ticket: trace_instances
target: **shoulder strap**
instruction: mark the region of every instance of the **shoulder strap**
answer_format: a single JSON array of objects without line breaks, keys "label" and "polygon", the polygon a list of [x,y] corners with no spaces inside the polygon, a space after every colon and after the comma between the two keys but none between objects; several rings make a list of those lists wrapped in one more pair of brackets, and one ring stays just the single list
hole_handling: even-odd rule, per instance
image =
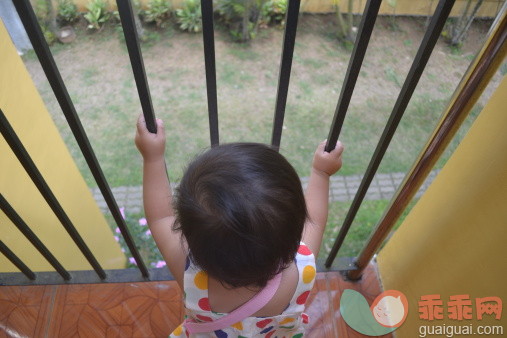
[{"label": "shoulder strap", "polygon": [[196,323],[188,319],[185,321],[184,325],[190,333],[197,333],[212,332],[232,325],[252,315],[264,307],[269,302],[276,292],[280,284],[282,274],[280,273],[268,282],[267,286],[247,302],[235,310],[221,318],[212,322]]}]

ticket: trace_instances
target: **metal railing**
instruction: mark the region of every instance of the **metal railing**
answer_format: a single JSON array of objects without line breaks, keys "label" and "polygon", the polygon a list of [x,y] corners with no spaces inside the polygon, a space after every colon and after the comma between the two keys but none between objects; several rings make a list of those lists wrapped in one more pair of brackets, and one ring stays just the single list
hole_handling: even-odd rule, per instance
[{"label": "metal railing", "polygon": [[[14,3],[39,60],[71,129],[112,215],[139,269],[104,270],[84,242],[47,185],[1,110],[0,115],[1,133],[55,214],[95,271],[67,271],[49,251],[1,194],[0,205],[2,210],[14,224],[54,268],[56,272],[33,272],[0,240],[0,250],[22,273],[0,273],[2,284],[44,284],[67,283],[117,282],[173,279],[167,269],[147,269],[138,251],[101,169],[39,26],[29,0],[19,0]],[[340,258],[338,263],[333,263],[341,247],[416,87],[455,1],[451,0],[440,0],[416,55],[385,128],[331,251],[324,264],[319,264],[319,271],[336,270],[346,270],[351,279],[357,279],[380,246],[399,216],[424,180],[439,154],[452,137],[464,115],[470,111],[472,99],[480,93],[505,54],[507,4],[503,6],[500,18],[494,25],[488,42],[463,80],[472,79],[466,86],[460,86],[452,101],[451,118],[441,123],[437,144],[430,142],[423,152],[414,168],[409,173],[382,219],[358,258]],[[325,150],[331,151],[339,136],[375,23],[382,0],[368,0],[360,25],[330,129]],[[274,147],[279,148],[282,134],[299,13],[300,0],[289,0],[283,44],[271,142]],[[117,0],[118,9],[143,113],[149,130],[156,132],[155,116],[134,21],[132,6],[129,0]],[[217,91],[215,63],[213,16],[213,3],[209,0],[201,0],[205,65],[211,147],[219,144]]]}]

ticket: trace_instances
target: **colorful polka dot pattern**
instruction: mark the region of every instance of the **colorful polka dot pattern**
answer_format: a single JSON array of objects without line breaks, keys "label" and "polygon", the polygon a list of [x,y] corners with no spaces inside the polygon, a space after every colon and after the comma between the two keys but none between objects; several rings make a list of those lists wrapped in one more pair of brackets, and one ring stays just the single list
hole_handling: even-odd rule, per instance
[{"label": "colorful polka dot pattern", "polygon": [[[308,316],[303,312],[305,303],[308,298],[316,276],[315,259],[310,249],[306,245],[301,244],[296,255],[295,260],[299,273],[299,280],[294,295],[289,304],[282,314],[278,316],[263,318],[249,317],[226,328],[214,331],[211,336],[220,338],[262,336],[268,338],[283,337],[302,338],[304,331],[304,327],[309,321]],[[212,312],[208,296],[208,275],[195,266],[189,259],[185,268],[184,281],[185,305],[188,318],[198,322],[209,322],[220,318],[225,314]],[[190,335],[183,325],[179,325],[169,337],[176,338],[210,336],[210,334],[200,334]]]}]

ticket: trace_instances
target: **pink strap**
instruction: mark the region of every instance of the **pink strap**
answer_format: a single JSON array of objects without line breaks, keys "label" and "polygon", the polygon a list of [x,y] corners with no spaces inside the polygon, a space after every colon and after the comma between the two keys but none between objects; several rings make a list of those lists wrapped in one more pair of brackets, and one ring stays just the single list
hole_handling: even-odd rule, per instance
[{"label": "pink strap", "polygon": [[280,284],[282,274],[280,273],[269,281],[266,287],[257,294],[251,299],[240,307],[219,319],[211,322],[199,322],[201,323],[192,322],[189,318],[185,321],[184,325],[190,333],[200,333],[216,331],[232,325],[252,315],[261,309],[270,301],[276,292]]}]

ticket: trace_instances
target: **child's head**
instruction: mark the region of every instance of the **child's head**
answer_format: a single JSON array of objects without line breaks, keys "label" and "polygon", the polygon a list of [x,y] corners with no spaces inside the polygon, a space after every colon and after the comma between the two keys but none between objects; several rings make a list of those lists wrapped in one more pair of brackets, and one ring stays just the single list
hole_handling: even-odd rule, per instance
[{"label": "child's head", "polygon": [[178,187],[175,205],[177,216],[175,228],[182,231],[190,250],[191,260],[211,276],[232,287],[249,286],[263,286],[275,275],[293,261],[301,239],[304,224],[307,218],[306,206],[300,180],[294,169],[285,158],[273,149],[265,145],[252,143],[233,143],[218,146],[210,149],[191,162]]}]

